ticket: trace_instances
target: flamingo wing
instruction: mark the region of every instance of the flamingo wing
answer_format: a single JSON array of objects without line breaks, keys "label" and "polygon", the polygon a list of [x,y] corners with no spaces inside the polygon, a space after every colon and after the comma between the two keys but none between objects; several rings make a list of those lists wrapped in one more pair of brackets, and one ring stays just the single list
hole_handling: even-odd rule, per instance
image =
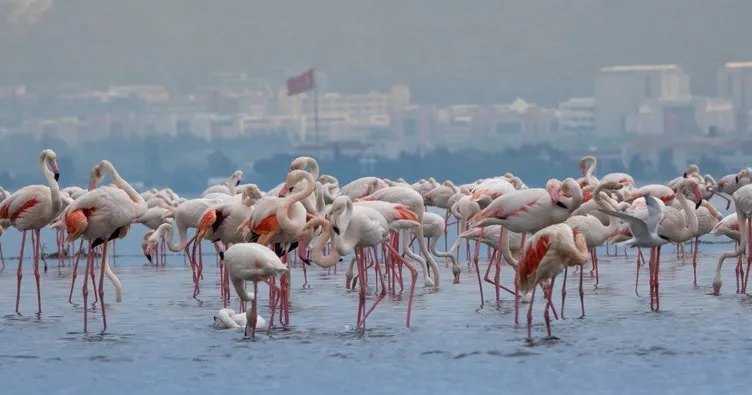
[{"label": "flamingo wing", "polygon": [[648,211],[648,217],[646,223],[646,227],[650,232],[654,232],[658,225],[663,215],[663,208],[660,204],[657,199],[649,195],[645,195],[645,199]]},{"label": "flamingo wing", "polygon": [[[639,235],[647,235],[650,233],[647,226],[646,222],[629,214],[610,210],[600,209],[599,207],[598,211],[602,212],[609,215],[620,219],[627,223],[633,235],[636,237]],[[657,223],[653,226],[657,227]]]}]

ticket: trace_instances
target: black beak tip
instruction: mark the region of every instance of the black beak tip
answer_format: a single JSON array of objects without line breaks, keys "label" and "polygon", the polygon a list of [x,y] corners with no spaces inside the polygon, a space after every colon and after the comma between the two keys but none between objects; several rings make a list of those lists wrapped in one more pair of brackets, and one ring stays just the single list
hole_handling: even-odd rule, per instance
[{"label": "black beak tip", "polygon": [[224,260],[224,251],[220,251],[218,254],[221,260]]},{"label": "black beak tip", "polygon": [[701,204],[701,202],[696,202],[696,210],[700,208]]},{"label": "black beak tip", "polygon": [[240,180],[237,180],[235,186],[239,186],[241,182]]},{"label": "black beak tip", "polygon": [[59,172],[55,172],[57,173],[54,173],[54,178],[56,182],[60,180],[59,179],[60,176]]},{"label": "black beak tip", "polygon": [[687,178],[687,173],[685,173],[687,172],[683,173],[683,178]]},{"label": "black beak tip", "polygon": [[305,263],[305,264],[310,266],[311,264],[309,259],[300,257],[301,261]]},{"label": "black beak tip", "polygon": [[344,260],[343,257],[340,257],[338,261],[338,262],[342,262]]},{"label": "black beak tip", "polygon": [[151,264],[152,262],[152,256],[150,254],[146,254],[148,255],[145,255],[147,259]]},{"label": "black beak tip", "polygon": [[357,279],[359,278],[355,277],[354,276],[352,284],[352,289],[353,287],[354,289],[357,284]]},{"label": "black beak tip", "polygon": [[739,177],[737,175],[735,178],[735,181],[738,185],[739,181]]},{"label": "black beak tip", "polygon": [[568,209],[568,207],[563,203],[559,201],[557,201],[556,204],[558,206],[565,209]]}]

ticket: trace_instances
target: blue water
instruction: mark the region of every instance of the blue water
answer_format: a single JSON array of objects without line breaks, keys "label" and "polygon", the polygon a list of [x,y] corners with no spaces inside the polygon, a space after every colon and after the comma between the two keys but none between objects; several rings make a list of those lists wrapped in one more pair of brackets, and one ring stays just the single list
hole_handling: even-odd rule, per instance
[{"label": "blue water", "polygon": [[[335,274],[316,268],[309,270],[312,288],[303,290],[301,268],[293,268],[291,327],[288,331],[259,332],[257,342],[244,341],[242,331],[217,331],[211,327],[213,314],[221,307],[214,257],[207,257],[200,303],[193,299],[190,271],[180,256],[171,256],[166,267],[146,266],[138,245],[143,228],[133,227],[133,234],[117,244],[117,254],[134,254],[116,258],[112,267],[123,283],[123,301],[115,304],[111,283],[105,281],[108,324],[106,335],[98,334],[102,324],[98,309],[90,315],[90,334],[83,333],[80,285],[76,286],[72,305],[67,302],[71,268],[57,269],[55,260],[48,260],[49,271],[42,274],[43,315],[37,319],[35,289],[30,260],[25,266],[20,317],[14,314],[16,261],[5,260],[8,267],[0,275],[0,311],[4,312],[0,326],[0,375],[4,394],[152,394],[156,393],[213,394],[228,390],[252,393],[303,393],[418,394],[555,393],[632,394],[746,393],[752,322],[752,297],[735,295],[734,261],[725,265],[722,297],[707,296],[717,256],[732,244],[702,244],[698,277],[701,286],[693,288],[691,262],[677,260],[672,246],[665,246],[661,268],[662,312],[650,312],[645,268],[642,272],[640,298],[634,294],[634,251],[629,256],[607,257],[601,248],[600,285],[596,290],[586,268],[586,318],[578,319],[577,281],[568,281],[567,319],[552,320],[552,331],[560,340],[547,340],[540,301],[534,311],[534,344],[527,344],[523,312],[520,326],[514,326],[511,296],[502,292],[502,309],[495,309],[492,286],[485,285],[486,307],[479,310],[478,281],[463,261],[462,284],[451,285],[451,272],[442,264],[442,289],[438,294],[427,291],[419,278],[413,312],[413,328],[405,328],[406,297],[388,297],[369,318],[369,329],[363,337],[352,332],[356,314],[356,293],[344,289],[344,266]],[[6,257],[17,255],[19,234],[10,230],[1,237]],[[511,269],[502,271],[503,283],[512,285]],[[554,293],[557,310],[560,298],[559,285]],[[47,251],[54,245],[47,230]],[[268,293],[262,288],[262,305]],[[234,293],[232,307],[238,309]],[[268,308],[260,311],[268,319]]]}]

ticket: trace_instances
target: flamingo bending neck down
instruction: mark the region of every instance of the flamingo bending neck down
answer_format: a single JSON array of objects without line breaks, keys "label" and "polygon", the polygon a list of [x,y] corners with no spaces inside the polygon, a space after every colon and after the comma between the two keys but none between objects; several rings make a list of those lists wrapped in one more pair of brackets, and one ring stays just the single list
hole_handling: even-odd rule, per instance
[{"label": "flamingo bending neck down", "polygon": [[[560,223],[543,228],[534,234],[527,242],[520,255],[520,260],[511,262],[516,268],[515,284],[518,295],[531,292],[531,298],[527,316],[528,340],[532,340],[532,312],[535,290],[539,284],[543,284],[544,293],[547,303],[544,312],[544,316],[549,337],[551,337],[549,306],[552,306],[551,297],[555,277],[568,266],[582,266],[587,262],[588,251],[584,235],[574,230],[566,224]],[[508,242],[507,238],[502,238],[502,242]],[[582,302],[583,314],[584,316],[584,302]]]},{"label": "flamingo bending neck down", "polygon": [[[231,246],[224,254],[224,261],[232,284],[239,298],[245,302],[251,302],[251,308],[246,311],[245,337],[250,329],[250,338],[255,339],[258,315],[257,308],[258,282],[265,282],[273,287],[269,280],[280,276],[289,271],[286,265],[282,263],[277,255],[267,247],[256,243],[239,243]],[[245,288],[244,281],[252,281],[254,286],[253,295],[249,294]],[[272,303],[272,315],[275,309],[276,299]],[[269,331],[273,322],[273,315],[269,321]]]},{"label": "flamingo bending neck down", "polygon": [[[216,329],[230,329],[243,328],[247,326],[247,313],[236,313],[235,310],[228,308],[222,308],[217,313],[214,319],[213,327]],[[266,320],[262,317],[259,314],[256,319],[256,329],[261,329],[267,326]]]},{"label": "flamingo bending neck down", "polygon": [[[726,258],[740,256],[747,250],[747,246],[750,245],[750,238],[752,234],[750,227],[752,223],[749,216],[752,215],[752,184],[743,186],[733,193],[732,197],[735,206],[739,232],[739,243],[734,251],[726,252],[721,255],[717,264],[716,271],[712,284],[713,290],[710,295],[719,295],[722,284],[721,275],[721,270],[723,262]],[[747,278],[742,281],[741,293],[746,293]],[[747,271],[747,277],[749,272],[752,261],[748,260]]]}]

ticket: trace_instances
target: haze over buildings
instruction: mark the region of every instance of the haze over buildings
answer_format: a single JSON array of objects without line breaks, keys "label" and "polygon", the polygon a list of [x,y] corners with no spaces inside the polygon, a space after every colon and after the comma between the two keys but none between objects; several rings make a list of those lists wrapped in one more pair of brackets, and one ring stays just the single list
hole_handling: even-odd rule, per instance
[{"label": "haze over buildings", "polygon": [[[0,8],[0,82],[42,85],[53,82],[85,81],[124,85],[129,84],[157,83],[177,86],[217,70],[248,71],[252,76],[280,80],[311,63],[333,77],[328,90],[338,92],[364,92],[383,89],[395,83],[409,84],[415,101],[441,104],[511,102],[519,96],[548,107],[571,96],[592,96],[592,75],[602,66],[638,64],[678,64],[693,77],[693,92],[703,95],[715,95],[717,66],[732,59],[752,59],[748,38],[752,36],[752,2],[736,0],[566,0],[459,1],[451,0],[323,0],[314,2],[307,0],[158,0],[101,1],[97,0],[56,0],[53,7],[40,7],[52,0],[6,0]],[[33,3],[40,8],[12,18],[8,3]]]}]

